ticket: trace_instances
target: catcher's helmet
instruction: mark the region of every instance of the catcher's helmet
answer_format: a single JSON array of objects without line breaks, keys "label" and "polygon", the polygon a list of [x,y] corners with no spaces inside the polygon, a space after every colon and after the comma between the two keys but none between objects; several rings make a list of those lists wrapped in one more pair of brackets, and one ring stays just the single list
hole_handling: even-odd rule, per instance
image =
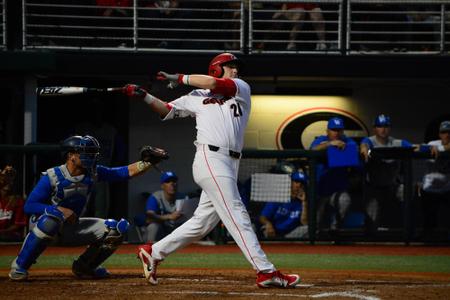
[{"label": "catcher's helmet", "polygon": [[240,60],[234,55],[230,53],[222,53],[213,58],[209,64],[208,73],[211,76],[218,78],[222,77],[224,73],[223,67],[222,66],[228,63],[233,63],[237,64],[240,69],[242,66],[242,61]]},{"label": "catcher's helmet", "polygon": [[69,137],[62,142],[61,146],[64,158],[67,158],[67,153],[79,153],[81,162],[83,167],[87,169],[94,168],[99,158],[100,153],[100,145],[98,141],[95,137],[88,135],[83,136],[75,135]]}]

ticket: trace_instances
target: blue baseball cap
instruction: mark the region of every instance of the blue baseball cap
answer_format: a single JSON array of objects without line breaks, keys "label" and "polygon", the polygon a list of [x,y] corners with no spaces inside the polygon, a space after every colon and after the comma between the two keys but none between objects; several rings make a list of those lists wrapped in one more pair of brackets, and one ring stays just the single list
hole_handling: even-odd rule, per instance
[{"label": "blue baseball cap", "polygon": [[306,183],[306,175],[302,172],[293,172],[291,175],[291,179],[292,181],[296,181],[304,183]]},{"label": "blue baseball cap", "polygon": [[333,117],[335,118],[331,118],[328,122],[327,128],[330,129],[344,129],[344,123],[342,119],[338,117]]},{"label": "blue baseball cap", "polygon": [[376,117],[374,121],[374,126],[377,127],[391,127],[391,120],[389,116],[382,114]]},{"label": "blue baseball cap", "polygon": [[171,180],[173,180],[177,181],[178,179],[178,178],[175,173],[170,171],[166,171],[161,174],[160,181],[161,184],[167,182]]},{"label": "blue baseball cap", "polygon": [[445,132],[450,132],[450,121],[444,121],[440,124],[439,131],[440,133]]}]

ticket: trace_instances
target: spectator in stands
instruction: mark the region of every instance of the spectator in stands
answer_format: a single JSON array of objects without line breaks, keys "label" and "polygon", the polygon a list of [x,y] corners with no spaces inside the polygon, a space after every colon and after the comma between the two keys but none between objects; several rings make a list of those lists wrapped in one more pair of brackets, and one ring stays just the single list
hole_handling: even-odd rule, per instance
[{"label": "spectator in stands", "polygon": [[152,242],[160,240],[170,233],[179,226],[186,221],[186,216],[183,216],[181,207],[184,203],[185,197],[177,192],[178,178],[174,172],[169,171],[162,173],[160,180],[161,184],[161,189],[153,193],[148,199],[146,205],[146,227],[145,242]]},{"label": "spectator in stands", "polygon": [[24,201],[22,197],[14,193],[14,183],[16,175],[16,170],[11,165],[7,165],[2,169],[0,171],[0,241],[21,241],[24,236],[24,229],[26,225],[27,219],[24,212]]},{"label": "spectator in stands", "polygon": [[[315,50],[326,50],[327,48],[325,41],[325,24],[324,19],[321,8],[316,4],[311,3],[296,2],[284,3],[279,11],[275,13],[271,18],[275,20],[284,19],[290,20],[293,24],[290,31],[289,36],[289,42],[285,50],[297,50],[297,37],[298,33],[303,26],[303,22],[306,18],[306,14],[308,14],[313,23],[312,24],[316,32],[318,39]],[[274,24],[280,24],[279,22]]]},{"label": "spectator in stands", "polygon": [[[330,229],[333,231],[341,228],[344,219],[350,208],[351,202],[351,198],[348,191],[349,187],[349,175],[351,170],[348,166],[336,167],[330,167],[324,164],[319,164],[317,167],[318,191],[319,202],[317,206],[317,220],[318,228],[321,229],[326,223],[330,223]],[[310,149],[315,151],[326,150],[339,150],[343,152],[348,150],[355,149],[356,145],[355,141],[344,135],[344,123],[342,119],[338,117],[329,119],[327,127],[326,134],[318,137],[311,144]]]},{"label": "spectator in stands", "polygon": [[411,51],[440,51],[440,41],[441,23],[440,8],[438,4],[434,6],[430,4],[424,5],[415,5],[411,4],[409,5],[405,5],[405,9],[409,12],[406,14],[407,24],[407,34],[405,35],[408,42],[412,42],[408,49]]},{"label": "spectator in stands", "polygon": [[115,16],[116,17],[129,16],[129,14],[128,10],[123,8],[131,7],[133,2],[131,1],[133,0],[96,0],[96,5],[100,7],[103,7],[100,12],[101,15],[107,17],[111,17]]},{"label": "spectator in stands", "polygon": [[[440,124],[439,131],[439,139],[431,141],[428,143],[431,153],[435,160],[430,161],[427,173],[424,177],[419,191],[421,198],[425,236],[428,237],[432,233],[432,229],[436,227],[439,223],[439,221],[445,220],[447,226],[447,230],[450,230],[450,223],[448,218],[450,203],[450,158],[442,158],[441,152],[450,152],[450,121],[444,121]],[[442,218],[440,218],[439,213],[440,211],[441,213]]]},{"label": "spectator in stands", "polygon": [[376,117],[373,124],[373,129],[374,135],[363,139],[360,145],[360,153],[366,163],[366,176],[365,180],[366,196],[366,211],[367,215],[366,224],[369,235],[375,233],[380,225],[380,217],[383,216],[387,219],[384,223],[393,223],[394,220],[399,220],[400,211],[400,203],[403,199],[403,190],[401,166],[401,162],[393,159],[381,159],[370,156],[370,150],[377,148],[389,148],[396,147],[409,148],[413,147],[410,142],[390,136],[391,128],[391,120],[389,116],[382,114]]},{"label": "spectator in stands", "polygon": [[297,237],[299,238],[307,236],[307,226],[308,222],[307,217],[307,204],[305,191],[306,177],[303,173],[297,171],[291,174],[291,201],[287,203],[273,202],[268,202],[264,207],[259,218],[262,233],[266,238],[283,237]]},{"label": "spectator in stands", "polygon": [[[240,50],[241,21],[240,23],[241,15],[241,2],[226,2],[226,11],[223,16],[224,20],[225,19],[230,21],[226,23],[231,23],[225,29],[230,32],[230,37],[226,39],[232,39],[224,43],[224,48],[228,50]],[[248,1],[244,1],[245,8],[247,9],[249,4]],[[227,11],[231,9],[231,12]]]},{"label": "spectator in stands", "polygon": [[[179,29],[179,32],[172,32],[165,30],[158,32],[152,30],[151,33],[152,34],[151,38],[158,40],[155,46],[159,48],[175,48],[179,46],[180,42],[168,41],[167,38],[177,38],[181,39],[180,36],[183,36],[182,32],[186,30],[185,25],[180,25],[180,21],[171,20],[176,18],[181,19],[187,17],[187,12],[180,11],[176,10],[181,6],[178,0],[160,0],[154,1],[142,0],[140,3],[140,7],[144,8],[140,13],[140,17],[144,18],[141,23],[142,27],[151,29],[166,28]],[[183,26],[183,28],[179,27]]]}]

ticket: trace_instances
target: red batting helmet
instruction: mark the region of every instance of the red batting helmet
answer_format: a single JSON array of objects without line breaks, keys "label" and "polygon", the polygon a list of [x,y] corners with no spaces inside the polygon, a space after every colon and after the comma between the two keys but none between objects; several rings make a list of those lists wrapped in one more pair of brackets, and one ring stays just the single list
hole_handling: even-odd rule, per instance
[{"label": "red batting helmet", "polygon": [[242,66],[242,62],[234,55],[230,53],[222,53],[213,58],[209,64],[208,73],[211,76],[219,78],[223,76],[224,71],[222,66],[227,63],[231,63],[231,62],[235,63],[240,67]]}]

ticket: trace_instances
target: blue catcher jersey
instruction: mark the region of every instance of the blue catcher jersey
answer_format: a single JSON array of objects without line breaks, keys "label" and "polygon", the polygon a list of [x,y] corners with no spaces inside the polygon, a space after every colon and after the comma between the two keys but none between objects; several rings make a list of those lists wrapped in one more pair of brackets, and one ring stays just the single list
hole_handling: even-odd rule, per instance
[{"label": "blue catcher jersey", "polygon": [[102,166],[98,166],[96,177],[89,174],[85,174],[77,176],[71,176],[65,164],[47,170],[41,178],[27,199],[24,209],[27,214],[31,215],[33,214],[38,215],[42,214],[47,206],[54,205],[72,209],[78,217],[83,213],[85,209],[94,184],[97,180],[111,181],[129,179],[128,166],[113,168],[109,168]]},{"label": "blue catcher jersey", "polygon": [[266,217],[270,219],[277,233],[282,234],[286,234],[301,225],[300,219],[301,213],[303,209],[301,202],[297,200],[292,200],[288,203],[282,203],[268,202],[264,207],[261,213],[261,215]]}]

